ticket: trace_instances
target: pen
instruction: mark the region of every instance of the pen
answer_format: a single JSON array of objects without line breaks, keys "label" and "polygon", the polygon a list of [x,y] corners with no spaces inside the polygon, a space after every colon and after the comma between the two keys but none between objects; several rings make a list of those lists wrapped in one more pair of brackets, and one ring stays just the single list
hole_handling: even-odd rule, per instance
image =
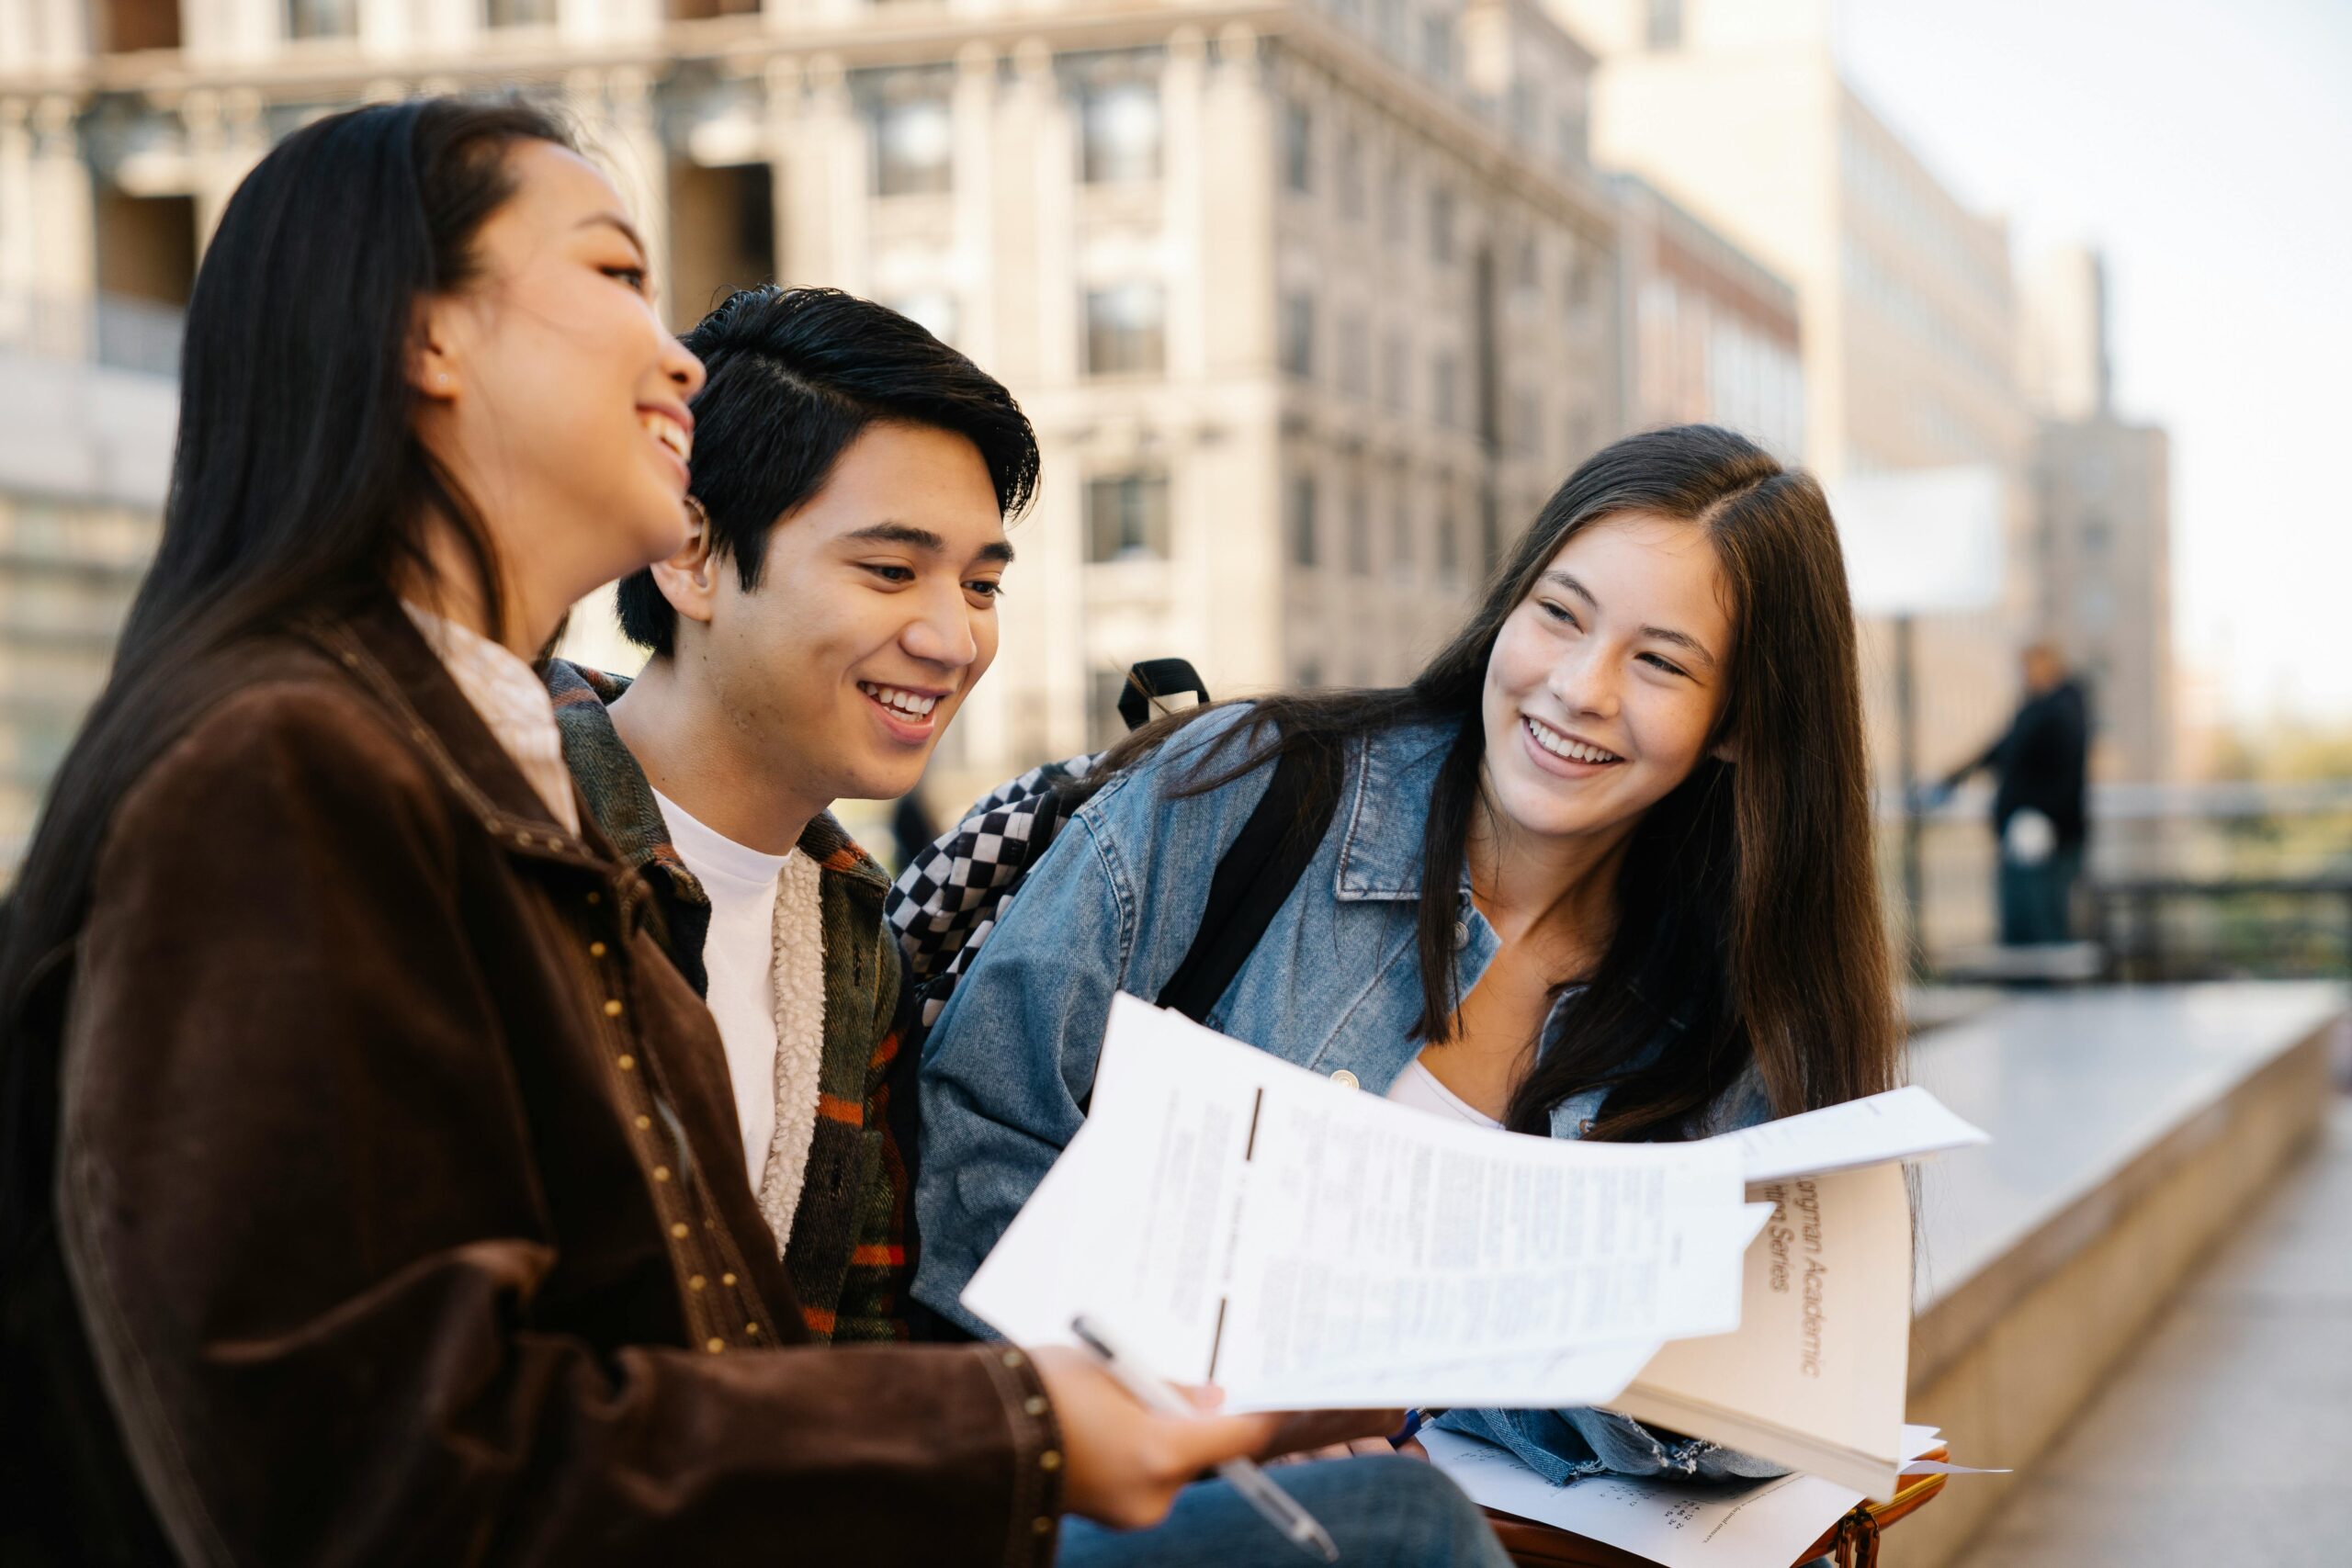
[{"label": "pen", "polygon": [[[1336,1544],[1321,1525],[1250,1460],[1239,1457],[1216,1465],[1217,1473],[1276,1529],[1300,1550],[1326,1562],[1336,1562],[1340,1556]],[[1164,1382],[1148,1372],[1116,1348],[1101,1326],[1081,1314],[1071,1322],[1072,1333],[1102,1363],[1113,1378],[1146,1408],[1171,1416],[1193,1416],[1201,1414]]]}]

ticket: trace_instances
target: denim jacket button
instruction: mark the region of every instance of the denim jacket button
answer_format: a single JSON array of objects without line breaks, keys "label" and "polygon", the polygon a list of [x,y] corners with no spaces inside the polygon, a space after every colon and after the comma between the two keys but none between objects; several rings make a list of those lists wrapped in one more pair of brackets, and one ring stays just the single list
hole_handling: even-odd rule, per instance
[{"label": "denim jacket button", "polygon": [[1465,945],[1469,940],[1470,930],[1466,920],[1457,920],[1453,927],[1453,939],[1457,946]]},{"label": "denim jacket button", "polygon": [[1351,1089],[1360,1088],[1360,1080],[1351,1071],[1342,1068],[1334,1071],[1330,1076],[1331,1081],[1340,1087]]}]

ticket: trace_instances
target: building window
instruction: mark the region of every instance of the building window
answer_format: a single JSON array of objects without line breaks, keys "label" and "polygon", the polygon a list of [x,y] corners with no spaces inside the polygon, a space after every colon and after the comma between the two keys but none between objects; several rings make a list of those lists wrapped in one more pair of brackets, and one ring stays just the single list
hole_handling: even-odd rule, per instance
[{"label": "building window", "polygon": [[92,47],[101,52],[129,52],[181,48],[180,0],[102,0],[86,7],[90,15]]},{"label": "building window", "polygon": [[1135,282],[1087,292],[1085,303],[1087,371],[1091,375],[1154,373],[1164,367],[1164,289],[1157,283]]},{"label": "building window", "polygon": [[879,196],[944,193],[951,188],[954,138],[951,109],[942,96],[900,97],[879,105],[875,113],[875,193]]},{"label": "building window", "polygon": [[1409,412],[1408,363],[1409,355],[1406,335],[1400,331],[1391,332],[1385,342],[1383,365],[1384,400],[1389,409],[1399,413]]},{"label": "building window", "polygon": [[1405,168],[1401,161],[1391,161],[1386,183],[1387,196],[1385,211],[1384,240],[1392,246],[1401,246],[1407,243],[1409,231],[1409,195]]},{"label": "building window", "polygon": [[1094,562],[1167,559],[1169,553],[1169,482],[1164,473],[1133,473],[1095,478],[1089,482],[1086,494],[1087,560]]},{"label": "building window", "polygon": [[1424,69],[1430,77],[1442,82],[1450,80],[1453,73],[1453,23],[1451,16],[1442,13],[1425,14],[1422,19],[1422,51]]},{"label": "building window", "polygon": [[1315,310],[1313,297],[1305,291],[1285,292],[1280,306],[1280,336],[1279,350],[1281,368],[1285,375],[1303,379],[1312,378],[1315,368]]},{"label": "building window", "polygon": [[1089,184],[1148,181],[1159,177],[1162,129],[1159,95],[1152,83],[1125,80],[1088,90],[1081,100],[1082,178]]},{"label": "building window", "polygon": [[1286,506],[1292,560],[1296,567],[1311,569],[1317,565],[1319,558],[1317,485],[1313,475],[1302,473],[1292,476],[1289,481]]},{"label": "building window", "polygon": [[1400,494],[1393,503],[1390,520],[1391,543],[1389,556],[1390,578],[1398,586],[1411,586],[1416,577],[1418,553],[1412,523],[1412,514],[1407,500]]},{"label": "building window", "polygon": [[1434,357],[1432,372],[1434,418],[1441,426],[1453,428],[1459,418],[1458,395],[1459,367],[1457,357],[1452,353],[1442,353]]},{"label": "building window", "polygon": [[1449,511],[1441,516],[1436,530],[1436,574],[1441,585],[1450,588],[1458,586],[1460,581],[1460,546],[1457,525]]},{"label": "building window", "polygon": [[1583,309],[1590,302],[1593,281],[1593,269],[1581,247],[1571,244],[1565,276],[1565,294],[1566,304],[1572,311]]},{"label": "building window", "polygon": [[1336,334],[1336,342],[1339,356],[1339,384],[1341,391],[1351,398],[1366,399],[1370,394],[1370,337],[1368,326],[1362,312],[1349,312],[1342,317]]},{"label": "building window", "polygon": [[1365,215],[1365,198],[1363,148],[1358,135],[1351,130],[1342,136],[1338,150],[1336,184],[1339,208],[1343,220],[1352,222],[1362,220]]},{"label": "building window", "polygon": [[1368,496],[1360,479],[1351,487],[1345,521],[1345,565],[1350,576],[1369,577],[1373,571],[1371,529]]},{"label": "building window", "polygon": [[1450,264],[1454,256],[1454,225],[1455,205],[1453,194],[1449,187],[1441,185],[1432,188],[1430,197],[1430,254],[1432,261],[1442,265]]},{"label": "building window", "polygon": [[1647,0],[1645,39],[1648,48],[1654,51],[1670,51],[1680,48],[1683,40],[1683,19],[1681,0]]},{"label": "building window", "polygon": [[1285,104],[1283,129],[1283,152],[1284,183],[1291,191],[1303,194],[1312,192],[1311,117],[1305,107],[1295,103]]},{"label": "building window", "polygon": [[[348,39],[356,37],[358,27],[358,0],[286,0],[287,37],[295,39]],[[502,25],[492,17],[487,18],[491,26]]]},{"label": "building window", "polygon": [[535,26],[552,26],[557,20],[558,0],[484,0],[485,25],[492,28]]}]

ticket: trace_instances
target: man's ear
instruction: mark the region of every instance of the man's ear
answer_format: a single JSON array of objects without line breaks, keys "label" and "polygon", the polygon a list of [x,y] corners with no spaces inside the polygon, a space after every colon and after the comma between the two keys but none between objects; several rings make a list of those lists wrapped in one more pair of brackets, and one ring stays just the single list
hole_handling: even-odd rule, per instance
[{"label": "man's ear", "polygon": [[690,494],[684,499],[689,526],[685,540],[675,553],[650,568],[654,581],[663,597],[681,617],[707,625],[713,619],[718,577],[723,563],[715,556],[708,517],[700,502]]}]

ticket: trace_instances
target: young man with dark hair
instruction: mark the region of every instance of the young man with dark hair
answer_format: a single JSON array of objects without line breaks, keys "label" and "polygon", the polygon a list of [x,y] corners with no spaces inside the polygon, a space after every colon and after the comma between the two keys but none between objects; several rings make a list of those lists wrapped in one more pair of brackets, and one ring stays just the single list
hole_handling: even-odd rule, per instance
[{"label": "young man with dark hair", "polygon": [[1003,387],[916,324],[879,306],[827,289],[740,291],[685,336],[709,374],[695,406],[692,536],[679,553],[620,584],[621,626],[653,656],[633,683],[556,661],[549,672],[569,761],[601,827],[652,886],[667,948],[712,1008],[727,1048],[751,1179],[814,1334],[822,1340],[904,1337],[905,1165],[888,1119],[899,963],[880,917],[888,880],[828,812],[836,798],[897,797],[915,786],[937,739],[996,652],[998,584],[1013,554],[1003,525],[1032,496],[1040,461],[1032,427]]},{"label": "young man with dark hair", "polygon": [[[812,1335],[833,1342],[907,1337],[905,1128],[892,1122],[899,957],[881,919],[887,879],[827,812],[835,798],[902,796],[997,649],[997,587],[1013,555],[1003,525],[1025,506],[1037,484],[1039,452],[1029,424],[1003,387],[910,321],[830,289],[741,291],[684,337],[709,378],[693,406],[692,536],[677,555],[621,583],[622,626],[654,653],[634,683],[554,660],[548,672],[567,760],[600,827],[650,886],[664,947],[710,1003],[728,1056],[751,1180]],[[1392,1457],[1324,1461],[1285,1471],[1283,1485],[1327,1524],[1348,1561],[1373,1568],[1508,1568],[1478,1511],[1432,1466]],[[1210,1560],[1230,1568],[1287,1568],[1300,1553],[1224,1482],[1185,1485],[1164,1524],[1133,1533],[1040,1513],[1004,1555],[1020,1562],[1051,1538],[1057,1568],[1169,1568]],[[1103,1450],[1102,1414],[1056,1396],[1023,1407],[1059,1423],[1059,1445],[1035,1456],[1042,1475],[1126,1482],[1132,1456]],[[1367,1435],[1364,1412],[1339,1412],[1268,1427],[1276,1449]],[[877,1406],[875,1436],[888,1439],[902,1417]]]}]

